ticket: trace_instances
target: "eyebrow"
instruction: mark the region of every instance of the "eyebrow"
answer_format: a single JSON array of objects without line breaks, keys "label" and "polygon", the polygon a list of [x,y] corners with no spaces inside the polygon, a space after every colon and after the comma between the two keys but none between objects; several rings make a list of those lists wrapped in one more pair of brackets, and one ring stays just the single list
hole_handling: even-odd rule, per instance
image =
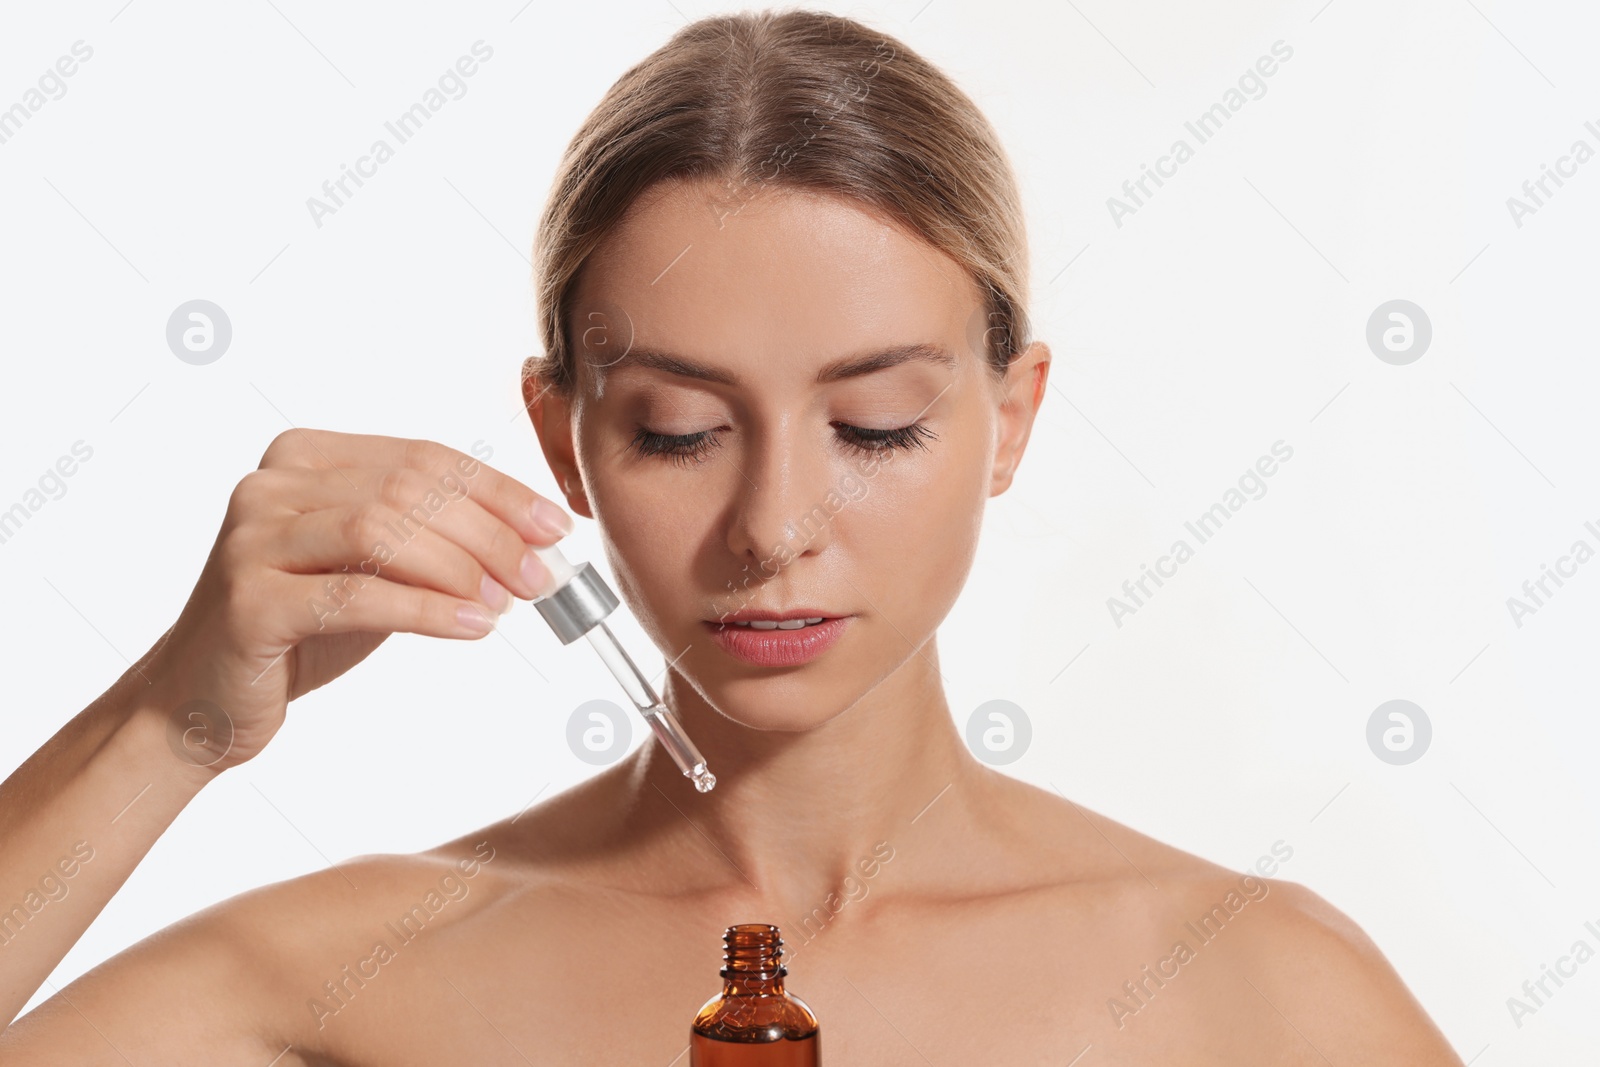
[{"label": "eyebrow", "polygon": [[[914,362],[928,363],[954,370],[958,364],[956,356],[943,346],[929,343],[908,343],[843,358],[826,365],[817,373],[816,384],[827,384]],[[634,349],[615,364],[598,368],[606,378],[629,365],[655,369],[683,377],[737,387],[742,384],[739,377],[723,369],[696,362],[685,357],[664,351],[648,349]]]}]

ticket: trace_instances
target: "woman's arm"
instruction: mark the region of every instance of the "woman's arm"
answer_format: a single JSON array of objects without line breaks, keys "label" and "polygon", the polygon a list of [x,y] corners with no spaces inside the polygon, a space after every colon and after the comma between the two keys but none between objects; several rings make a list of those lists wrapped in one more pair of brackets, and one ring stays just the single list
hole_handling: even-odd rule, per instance
[{"label": "woman's arm", "polygon": [[0,788],[0,1011],[8,1024],[74,944],[177,815],[213,776],[212,769],[177,758],[167,745],[169,715],[154,686],[138,674],[149,662],[147,657],[31,756]]},{"label": "woman's arm", "polygon": [[[513,479],[454,449],[428,441],[297,429],[280,434],[232,493],[216,543],[177,622],[128,673],[45,744],[0,786],[0,1002],[10,1023],[179,812],[216,775],[257,755],[282,726],[288,702],[351,669],[394,631],[464,639],[483,637],[514,595],[530,598],[545,592],[550,576],[529,546],[552,544],[571,526],[559,509]],[[140,953],[165,984],[122,983],[138,1005],[155,987],[177,990],[212,975],[211,956]]]}]

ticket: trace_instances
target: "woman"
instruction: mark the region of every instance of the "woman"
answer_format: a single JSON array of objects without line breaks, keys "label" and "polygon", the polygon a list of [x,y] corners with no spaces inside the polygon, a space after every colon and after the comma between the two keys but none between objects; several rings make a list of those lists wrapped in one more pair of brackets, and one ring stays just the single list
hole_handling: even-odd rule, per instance
[{"label": "woman", "polygon": [[[56,994],[0,1037],[7,1065],[74,1063],[354,1064],[681,1062],[688,1022],[710,992],[723,927],[753,920],[783,925],[832,1064],[1461,1063],[1379,951],[1352,922],[1303,886],[1224,869],[984,767],[963,747],[943,694],[935,634],[969,572],[986,499],[1011,485],[1045,389],[1050,349],[1026,336],[1027,257],[1017,190],[993,131],[964,94],[901,43],[842,17],[792,12],[705,18],[618,80],[570,145],[539,228],[537,274],[544,350],[523,378],[532,423],[571,511],[596,520],[620,593],[670,663],[662,693],[719,776],[715,792],[699,796],[654,744],[541,805],[418,855],[364,857],[224,901],[122,952]],[[7,780],[0,860],[10,901],[39,870],[72,878],[72,891],[20,924],[0,950],[10,1020],[172,820],[216,775],[257,755],[283,722],[287,702],[349,670],[393,631],[474,640],[513,602],[549,588],[533,551],[570,528],[561,509],[472,458],[435,443],[298,429],[279,436],[239,486],[193,596],[162,641]]]}]

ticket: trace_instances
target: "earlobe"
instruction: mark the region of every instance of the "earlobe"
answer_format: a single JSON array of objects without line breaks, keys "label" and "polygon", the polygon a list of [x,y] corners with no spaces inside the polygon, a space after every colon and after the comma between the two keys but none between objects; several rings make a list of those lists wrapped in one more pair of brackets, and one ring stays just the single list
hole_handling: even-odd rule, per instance
[{"label": "earlobe", "polygon": [[577,483],[578,488],[574,491],[574,481],[564,477],[561,481],[562,490],[566,500],[568,509],[587,518],[594,518],[586,497],[582,489],[581,479]]}]

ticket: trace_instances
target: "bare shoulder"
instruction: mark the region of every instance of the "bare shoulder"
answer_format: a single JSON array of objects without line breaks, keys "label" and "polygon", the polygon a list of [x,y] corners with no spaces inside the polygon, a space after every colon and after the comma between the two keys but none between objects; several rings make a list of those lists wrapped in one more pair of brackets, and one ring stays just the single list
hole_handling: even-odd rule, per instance
[{"label": "bare shoulder", "polygon": [[1263,887],[1254,922],[1241,928],[1242,936],[1234,951],[1244,977],[1255,987],[1254,993],[1285,1021],[1298,1020],[1304,1035],[1321,1054],[1337,1062],[1460,1067],[1462,1061],[1375,942],[1357,923],[1309,887],[1284,879],[1260,879]]},{"label": "bare shoulder", "polygon": [[995,773],[991,780],[1006,816],[998,821],[1007,828],[1014,846],[1040,858],[1041,872],[1069,883],[1098,886],[1108,889],[1122,887],[1136,893],[1168,884],[1196,883],[1207,884],[1235,875],[1227,868],[1156,839],[1066,796],[1058,790],[1042,788]]},{"label": "bare shoulder", "polygon": [[1039,845],[1063,873],[1063,885],[1084,887],[1076,895],[1094,900],[1118,932],[1114,954],[1126,950],[1142,965],[1109,1005],[1114,1026],[1160,1002],[1169,1016],[1182,1012],[1194,1025],[1225,1029],[1245,1044],[1273,1041],[1299,1049],[1306,1061],[1459,1067],[1462,1062],[1371,937],[1351,918],[1307,886],[1276,876],[1294,847],[1281,839],[1270,844],[1243,870],[1233,870],[1157,840],[1055,792],[1016,782],[1011,802],[1038,827]]},{"label": "bare shoulder", "polygon": [[[360,856],[311,873],[255,888],[207,907],[135,943],[74,980],[0,1034],[0,1058],[16,1067],[65,1062],[91,1064],[198,1059],[223,1064],[293,1063],[284,1051],[318,1049],[322,1027],[312,1006],[320,997],[330,1013],[339,1011],[338,982],[387,962],[375,948],[381,943],[393,947],[426,927],[437,931],[462,921],[489,904],[506,883],[492,872],[498,852],[482,835],[465,837],[422,853]],[[173,1004],[204,1005],[181,1026],[173,1025]]]}]

